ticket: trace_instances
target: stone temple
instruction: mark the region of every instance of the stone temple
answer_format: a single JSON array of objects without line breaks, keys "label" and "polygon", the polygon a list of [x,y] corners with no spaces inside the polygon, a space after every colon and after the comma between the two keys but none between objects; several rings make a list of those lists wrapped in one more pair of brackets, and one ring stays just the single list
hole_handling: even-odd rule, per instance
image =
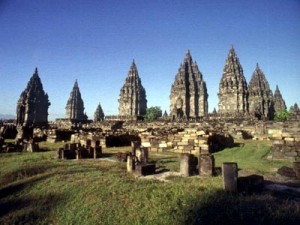
[{"label": "stone temple", "polygon": [[198,68],[197,63],[192,61],[192,58],[189,50],[188,50],[175,78],[175,80],[171,88],[170,101],[170,115],[174,121],[174,119],[178,120],[183,119],[194,119],[206,116],[208,112],[208,96],[207,91],[206,84],[201,73]]},{"label": "stone temple", "polygon": [[66,108],[66,119],[70,121],[75,123],[80,122],[86,122],[87,120],[87,116],[84,112],[84,105],[79,88],[77,80],[76,79],[72,92],[71,90],[70,96],[67,103]]},{"label": "stone temple", "polygon": [[17,107],[16,111],[17,115],[17,119],[16,124],[19,126],[23,126],[27,127],[32,126],[32,127],[47,126],[48,124],[48,109],[50,105],[49,99],[47,93],[44,92],[40,77],[39,78],[37,67],[34,73],[30,79],[25,90],[21,94],[19,99],[17,103]]},{"label": "stone temple", "polygon": [[287,109],[285,102],[278,87],[278,85],[276,85],[276,89],[274,95],[274,108],[275,112],[279,112],[279,111]]},{"label": "stone temple", "polygon": [[105,117],[103,110],[99,102],[99,105],[98,105],[96,110],[94,114],[94,122],[100,122],[104,121],[104,117]]},{"label": "stone temple", "polygon": [[122,116],[136,117],[143,116],[146,114],[147,105],[146,94],[144,87],[142,85],[134,59],[129,70],[129,71],[124,84],[120,91],[119,100],[119,115]]},{"label": "stone temple", "polygon": [[274,113],[273,94],[271,90],[268,82],[264,74],[257,63],[256,68],[249,83],[248,89],[249,95],[248,101],[249,103],[249,113],[259,119],[269,119],[273,118]]},{"label": "stone temple", "polygon": [[238,58],[233,47],[232,47],[229,52],[223,71],[223,75],[219,84],[219,94],[218,92],[219,100],[219,113],[222,115],[228,115],[230,116],[248,114],[248,96],[247,83],[245,78],[243,74],[243,70]]}]

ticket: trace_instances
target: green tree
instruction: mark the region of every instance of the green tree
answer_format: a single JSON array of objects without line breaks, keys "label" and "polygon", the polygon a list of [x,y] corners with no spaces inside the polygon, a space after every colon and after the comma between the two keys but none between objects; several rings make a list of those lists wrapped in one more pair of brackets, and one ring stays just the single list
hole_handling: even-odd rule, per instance
[{"label": "green tree", "polygon": [[291,119],[292,115],[293,114],[285,109],[282,110],[278,112],[275,112],[274,120],[277,121],[287,121]]},{"label": "green tree", "polygon": [[147,113],[146,111],[145,119],[151,121],[155,120],[160,117],[162,116],[162,112],[161,108],[157,106],[152,106],[154,107],[147,108]]}]

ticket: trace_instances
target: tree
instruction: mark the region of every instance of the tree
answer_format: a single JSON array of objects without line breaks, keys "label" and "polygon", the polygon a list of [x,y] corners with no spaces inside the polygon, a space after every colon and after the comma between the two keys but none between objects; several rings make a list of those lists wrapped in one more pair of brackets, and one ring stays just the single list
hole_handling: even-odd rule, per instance
[{"label": "tree", "polygon": [[285,109],[282,110],[278,112],[275,112],[274,120],[277,121],[287,121],[291,119],[292,115],[293,114]]},{"label": "tree", "polygon": [[162,116],[162,112],[161,108],[157,106],[152,106],[154,107],[147,108],[147,113],[146,111],[145,119],[151,121],[155,120],[160,117]]}]

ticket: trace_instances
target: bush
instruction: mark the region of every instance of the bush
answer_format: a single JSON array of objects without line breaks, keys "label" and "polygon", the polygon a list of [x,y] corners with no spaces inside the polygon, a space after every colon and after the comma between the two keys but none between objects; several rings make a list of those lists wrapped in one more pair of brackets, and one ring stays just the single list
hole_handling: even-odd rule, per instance
[{"label": "bush", "polygon": [[282,110],[278,112],[275,112],[274,120],[277,121],[289,121],[291,119],[292,115],[293,114],[285,109]]},{"label": "bush", "polygon": [[156,106],[148,108],[146,113],[145,118],[146,120],[151,121],[155,120],[160,117],[162,116],[162,110],[159,108],[161,107]]}]

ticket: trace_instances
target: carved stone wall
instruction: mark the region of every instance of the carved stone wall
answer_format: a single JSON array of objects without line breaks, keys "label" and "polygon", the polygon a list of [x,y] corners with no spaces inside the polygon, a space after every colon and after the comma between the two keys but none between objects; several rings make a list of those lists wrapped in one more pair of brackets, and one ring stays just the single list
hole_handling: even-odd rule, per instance
[{"label": "carved stone wall", "polygon": [[39,78],[37,67],[34,73],[30,79],[25,90],[21,94],[19,99],[17,103],[17,107],[16,111],[17,115],[17,119],[16,124],[19,126],[48,126],[48,109],[50,105],[49,99],[47,93],[44,92],[40,77]]},{"label": "carved stone wall", "polygon": [[170,116],[174,119],[184,119],[197,118],[202,117],[207,115],[208,111],[208,97],[206,85],[201,72],[199,70],[196,62],[193,62],[189,50],[188,50],[185,57],[183,62],[180,66],[174,82],[171,88],[170,101]]},{"label": "carved stone wall", "polygon": [[144,87],[142,85],[135,62],[133,61],[131,66],[127,77],[123,86],[120,91],[119,100],[119,115],[122,116],[142,116],[146,114],[147,105],[146,94]]},{"label": "carved stone wall", "polygon": [[269,86],[269,84],[264,74],[257,64],[256,68],[249,83],[248,89],[249,93],[249,113],[259,119],[270,119],[273,117],[274,113],[273,94]]},{"label": "carved stone wall", "polygon": [[243,114],[248,114],[248,96],[247,83],[243,73],[243,70],[238,58],[233,47],[232,47],[229,52],[223,71],[223,74],[219,86],[219,94],[218,92],[219,100],[219,113],[226,115],[226,114],[232,116],[238,114],[238,115]]},{"label": "carved stone wall", "polygon": [[85,122],[87,121],[87,117],[85,113],[84,112],[84,105],[79,88],[77,80],[76,80],[73,88],[70,94],[66,107],[66,119],[67,119],[73,122]]}]

